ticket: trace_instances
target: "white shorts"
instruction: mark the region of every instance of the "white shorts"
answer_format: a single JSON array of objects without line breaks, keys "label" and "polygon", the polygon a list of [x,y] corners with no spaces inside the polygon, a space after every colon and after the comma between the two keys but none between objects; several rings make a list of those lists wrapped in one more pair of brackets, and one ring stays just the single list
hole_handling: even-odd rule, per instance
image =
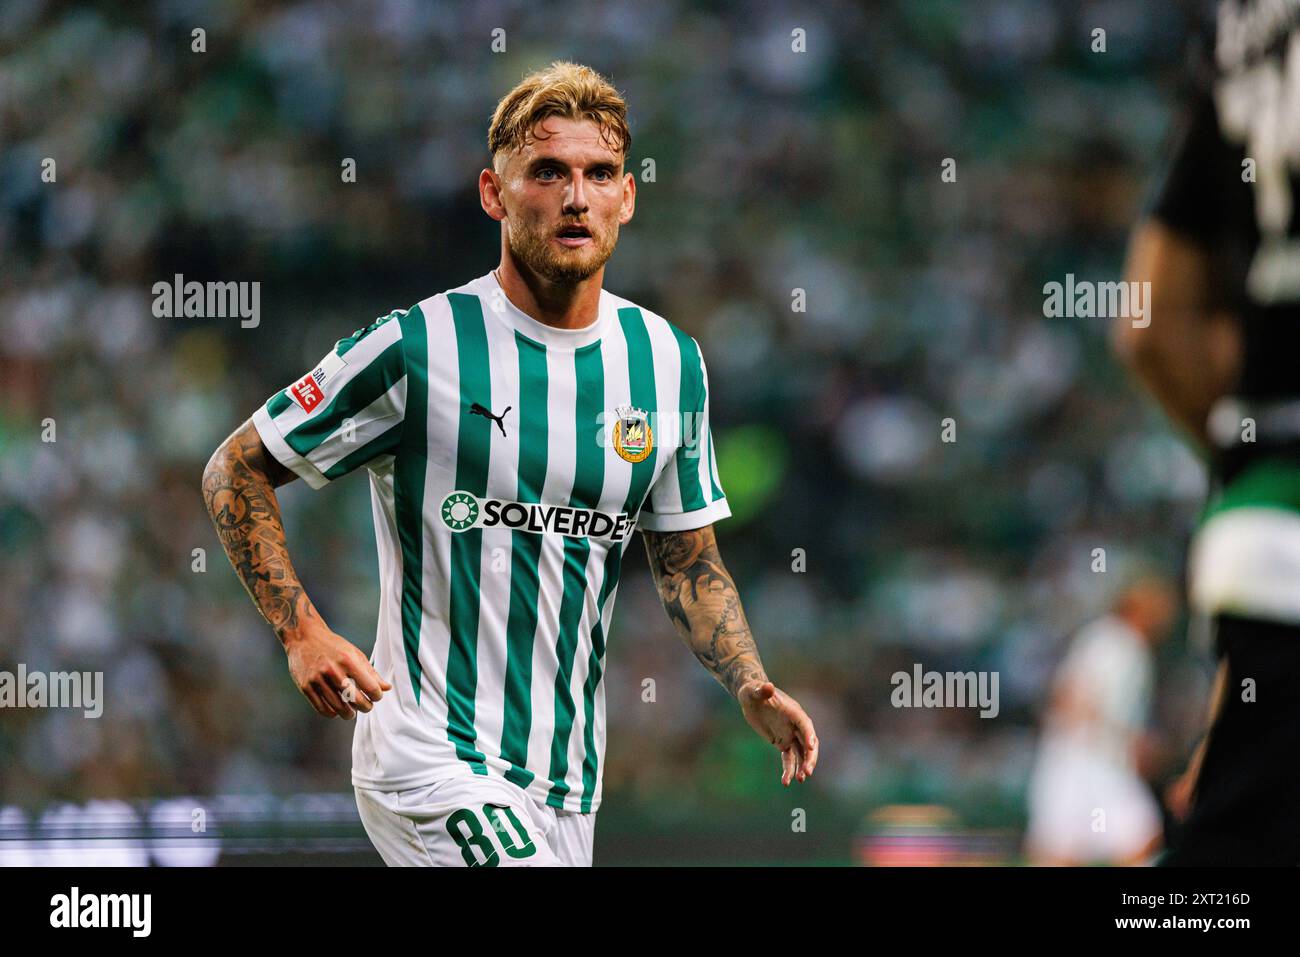
[{"label": "white shorts", "polygon": [[461,777],[407,790],[385,791],[354,787],[361,820],[373,844],[388,866],[592,866],[595,814],[564,811],[547,806],[506,780],[484,777],[471,779]]},{"label": "white shorts", "polygon": [[1029,784],[1029,822],[1025,839],[1031,853],[1081,863],[1117,863],[1132,860],[1162,833],[1159,805],[1136,773],[1077,747],[1042,747]]}]

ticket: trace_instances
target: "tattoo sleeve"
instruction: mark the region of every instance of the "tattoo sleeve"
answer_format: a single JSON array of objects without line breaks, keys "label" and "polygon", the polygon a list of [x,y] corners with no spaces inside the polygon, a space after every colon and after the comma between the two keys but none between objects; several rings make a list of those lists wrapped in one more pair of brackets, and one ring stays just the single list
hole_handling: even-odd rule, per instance
[{"label": "tattoo sleeve", "polygon": [[253,423],[249,419],[216,450],[203,472],[203,498],[223,548],[257,608],[282,642],[306,617],[319,617],[301,585],[289,559],[278,501],[273,488],[293,480],[296,476],[267,452]]},{"label": "tattoo sleeve", "polygon": [[767,679],[735,585],[720,556],[712,526],[679,532],[654,532],[643,530],[651,571],[663,604],[676,629],[699,660],[733,697],[749,681]]}]

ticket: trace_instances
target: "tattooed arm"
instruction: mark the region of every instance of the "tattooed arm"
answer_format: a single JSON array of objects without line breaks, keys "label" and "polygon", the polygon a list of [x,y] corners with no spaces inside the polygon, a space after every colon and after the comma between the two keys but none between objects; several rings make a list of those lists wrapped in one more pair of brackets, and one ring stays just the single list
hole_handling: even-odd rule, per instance
[{"label": "tattooed arm", "polygon": [[248,421],[215,451],[204,471],[203,486],[205,502],[225,552],[262,616],[281,639],[304,618],[317,615],[289,562],[279,507],[274,488],[294,480],[296,476],[266,452],[254,426]]},{"label": "tattooed arm", "polygon": [[677,532],[642,531],[654,580],[666,611],[683,640],[714,678],[740,703],[745,718],[754,730],[782,752],[782,783],[788,785],[792,779],[805,780],[816,766],[819,744],[811,721],[795,700],[778,689],[766,675],[740,601],[736,586],[720,557],[712,526]]},{"label": "tattooed arm", "polygon": [[367,713],[391,685],[384,682],[361,651],[328,628],[303,589],[290,560],[275,489],[296,477],[268,452],[250,418],[213,453],[203,473],[203,497],[223,548],[258,610],[284,645],[292,678],[317,711],[324,716],[354,717],[354,708]]}]

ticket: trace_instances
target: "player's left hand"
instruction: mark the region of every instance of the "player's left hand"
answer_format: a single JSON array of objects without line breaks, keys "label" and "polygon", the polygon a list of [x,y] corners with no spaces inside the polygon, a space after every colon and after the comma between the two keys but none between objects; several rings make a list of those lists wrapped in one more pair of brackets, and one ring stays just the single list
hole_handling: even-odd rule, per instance
[{"label": "player's left hand", "polygon": [[782,751],[782,783],[787,787],[793,780],[804,781],[812,774],[817,762],[819,743],[811,720],[798,703],[769,681],[754,681],[742,687],[737,696],[746,720],[757,733]]}]

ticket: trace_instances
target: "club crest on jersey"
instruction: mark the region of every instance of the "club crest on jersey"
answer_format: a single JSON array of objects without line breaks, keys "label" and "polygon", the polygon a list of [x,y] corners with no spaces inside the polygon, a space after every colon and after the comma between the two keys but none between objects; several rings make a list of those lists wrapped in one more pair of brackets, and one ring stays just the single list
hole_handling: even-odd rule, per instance
[{"label": "club crest on jersey", "polygon": [[617,416],[613,429],[612,440],[615,451],[624,460],[635,464],[644,461],[653,451],[653,433],[649,423],[648,413],[638,408],[627,406],[621,406],[614,409]]},{"label": "club crest on jersey", "polygon": [[633,530],[636,521],[625,513],[611,514],[591,509],[536,503],[525,503],[478,497],[466,491],[457,490],[448,494],[442,501],[439,512],[443,524],[453,532],[464,532],[474,528],[490,528],[499,527],[538,534],[558,534],[570,537],[604,539],[621,543]]}]

